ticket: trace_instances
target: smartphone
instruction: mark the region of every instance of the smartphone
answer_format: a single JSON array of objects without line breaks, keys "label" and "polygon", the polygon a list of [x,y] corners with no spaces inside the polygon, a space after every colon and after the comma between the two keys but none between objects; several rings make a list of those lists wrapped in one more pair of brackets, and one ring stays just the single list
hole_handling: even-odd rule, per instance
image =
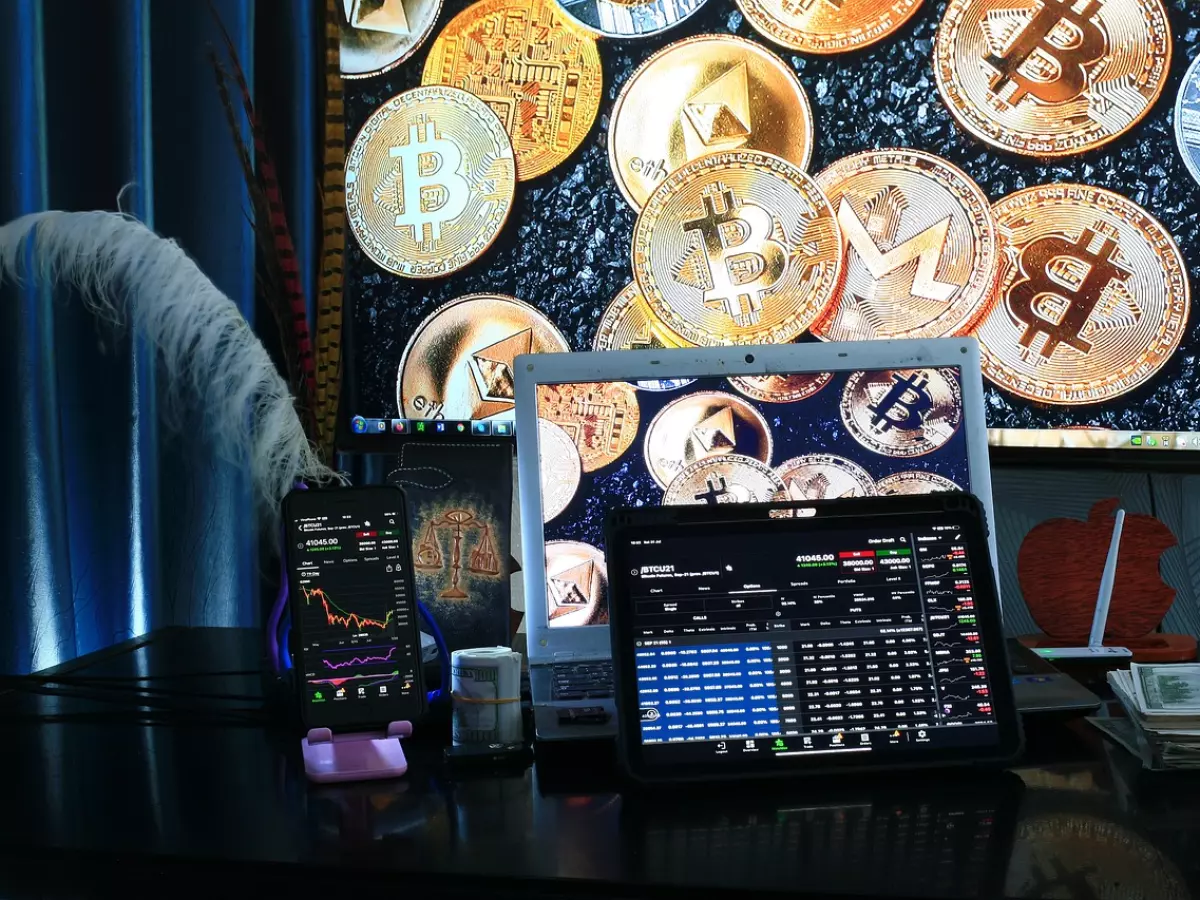
[{"label": "smartphone", "polygon": [[414,720],[424,711],[425,699],[422,685],[420,641],[411,564],[411,547],[404,494],[396,485],[291,492],[284,501],[292,628],[290,644],[301,689],[302,717],[307,728],[327,727],[335,732],[384,727],[391,721]]}]

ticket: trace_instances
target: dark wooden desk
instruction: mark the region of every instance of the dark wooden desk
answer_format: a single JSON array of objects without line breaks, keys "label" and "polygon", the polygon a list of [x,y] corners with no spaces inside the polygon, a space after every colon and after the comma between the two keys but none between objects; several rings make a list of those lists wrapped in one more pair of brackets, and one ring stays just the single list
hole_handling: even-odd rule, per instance
[{"label": "dark wooden desk", "polygon": [[[778,891],[801,896],[1154,898],[1190,898],[1200,885],[1200,778],[1147,774],[1089,730],[1033,726],[1031,743],[1039,760],[996,779],[907,775],[879,783],[855,781],[654,797],[613,789],[612,774],[582,748],[518,774],[454,780],[440,764],[444,732],[432,726],[406,744],[412,768],[401,781],[312,789],[299,768],[298,737],[272,726],[200,724],[142,725],[103,720],[36,722],[30,714],[102,715],[118,710],[92,701],[11,693],[0,697],[0,741],[5,777],[0,792],[0,896],[160,895],[348,897],[382,889],[399,896],[678,896],[702,887],[741,898]],[[217,629],[169,629],[141,642],[86,660],[75,672],[95,677],[257,670],[261,651],[255,632]],[[151,682],[231,695],[261,695],[257,674]]]}]

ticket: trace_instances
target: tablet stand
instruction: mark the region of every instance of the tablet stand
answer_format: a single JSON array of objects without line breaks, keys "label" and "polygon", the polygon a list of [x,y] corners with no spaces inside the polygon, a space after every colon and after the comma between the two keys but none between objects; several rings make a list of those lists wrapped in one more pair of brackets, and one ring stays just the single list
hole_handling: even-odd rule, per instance
[{"label": "tablet stand", "polygon": [[389,778],[403,775],[407,769],[407,762],[399,739],[412,735],[412,724],[408,721],[396,721],[389,724],[385,733],[373,732],[334,734],[327,728],[312,728],[301,742],[306,775],[312,781],[325,783]]}]

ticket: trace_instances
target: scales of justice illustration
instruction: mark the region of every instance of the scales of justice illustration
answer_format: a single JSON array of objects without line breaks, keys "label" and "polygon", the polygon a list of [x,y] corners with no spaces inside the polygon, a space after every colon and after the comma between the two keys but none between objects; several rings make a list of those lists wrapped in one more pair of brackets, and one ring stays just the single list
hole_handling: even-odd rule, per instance
[{"label": "scales of justice illustration", "polygon": [[444,571],[446,566],[439,539],[439,532],[444,529],[449,531],[454,541],[450,563],[450,584],[438,594],[439,599],[458,600],[469,599],[469,594],[460,587],[460,574],[463,567],[462,556],[463,539],[470,534],[480,534],[478,544],[470,553],[466,570],[469,574],[484,576],[498,576],[501,571],[500,562],[491,533],[491,526],[479,520],[473,511],[462,509],[450,509],[441,516],[430,519],[422,531],[414,561],[414,569],[429,573]]}]

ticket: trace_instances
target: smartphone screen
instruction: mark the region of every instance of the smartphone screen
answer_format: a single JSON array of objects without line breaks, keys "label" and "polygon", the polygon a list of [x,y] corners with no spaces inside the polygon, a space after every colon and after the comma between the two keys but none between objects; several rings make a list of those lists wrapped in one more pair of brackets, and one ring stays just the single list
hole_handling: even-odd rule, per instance
[{"label": "smartphone screen", "polygon": [[392,485],[325,491],[297,491],[285,503],[289,537],[288,551],[295,667],[303,681],[303,712],[306,726],[344,730],[382,726],[391,721],[416,718],[424,708],[420,682],[420,642],[410,571],[411,548],[402,491]]}]

